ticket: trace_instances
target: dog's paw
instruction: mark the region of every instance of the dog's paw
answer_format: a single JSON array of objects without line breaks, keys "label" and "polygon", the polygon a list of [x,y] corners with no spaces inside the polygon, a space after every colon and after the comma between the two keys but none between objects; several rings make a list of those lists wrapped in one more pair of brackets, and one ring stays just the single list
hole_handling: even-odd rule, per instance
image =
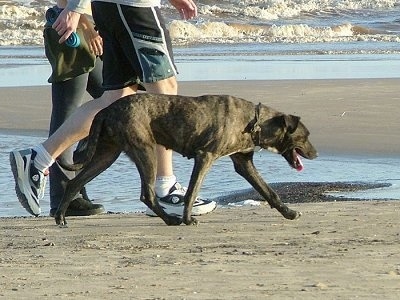
[{"label": "dog's paw", "polygon": [[57,225],[59,225],[59,227],[67,227],[67,223],[65,217],[65,216],[56,213],[55,218],[54,216],[56,224]]},{"label": "dog's paw", "polygon": [[292,210],[290,214],[289,215],[288,219],[293,220],[295,220],[301,217],[302,214],[303,213],[299,212]]},{"label": "dog's paw", "polygon": [[181,225],[182,223],[182,218],[177,216],[169,216],[168,219],[164,220],[166,224],[166,225],[170,226],[174,226]]},{"label": "dog's paw", "polygon": [[302,213],[300,212],[295,211],[296,215],[293,220],[300,218],[302,215]]},{"label": "dog's paw", "polygon": [[196,219],[192,217],[191,217],[187,220],[182,221],[187,225],[192,225],[196,226],[199,225],[199,221]]},{"label": "dog's paw", "polygon": [[299,218],[303,214],[300,212],[298,212],[294,210],[288,209],[286,211],[282,212],[282,215],[287,219],[291,220],[295,220]]}]

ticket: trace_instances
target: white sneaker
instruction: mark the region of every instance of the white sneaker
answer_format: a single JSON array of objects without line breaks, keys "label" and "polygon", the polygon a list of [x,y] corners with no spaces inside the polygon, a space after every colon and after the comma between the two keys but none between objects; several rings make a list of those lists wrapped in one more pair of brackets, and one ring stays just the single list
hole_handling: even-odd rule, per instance
[{"label": "white sneaker", "polygon": [[44,174],[35,167],[33,162],[36,155],[35,151],[31,149],[24,150],[10,152],[10,163],[16,184],[15,188],[17,196],[22,206],[32,215],[37,216],[41,213],[39,202],[44,196],[46,182],[48,174]]},{"label": "white sneaker", "polygon": [[[167,214],[171,215],[175,215],[182,216],[184,208],[184,196],[187,189],[183,187],[178,183],[175,183],[171,188],[168,195],[164,197],[157,197],[157,199],[164,210]],[[215,209],[217,205],[215,201],[197,198],[193,205],[192,211],[192,215],[195,216],[206,214],[211,212]],[[147,208],[146,215],[151,216],[157,216],[151,209]]]}]

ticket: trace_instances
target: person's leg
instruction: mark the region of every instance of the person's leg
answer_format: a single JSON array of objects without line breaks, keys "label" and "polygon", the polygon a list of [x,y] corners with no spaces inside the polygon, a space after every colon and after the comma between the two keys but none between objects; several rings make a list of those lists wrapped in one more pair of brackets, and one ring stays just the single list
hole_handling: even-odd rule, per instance
[{"label": "person's leg", "polygon": [[[40,215],[40,209],[39,201],[43,198],[45,189],[47,169],[52,165],[57,157],[68,148],[88,135],[93,118],[99,111],[121,97],[135,93],[137,89],[138,76],[124,53],[135,54],[131,49],[125,52],[121,49],[120,41],[116,39],[120,34],[115,34],[115,30],[120,31],[122,35],[126,35],[126,30],[123,26],[117,5],[109,3],[93,2],[100,7],[103,12],[99,18],[93,11],[93,15],[103,40],[103,60],[104,64],[103,71],[103,86],[107,91],[96,100],[87,102],[77,109],[46,141],[32,148],[19,151],[11,151],[10,156],[10,162],[16,185],[16,192],[21,205],[34,215]],[[129,38],[122,38],[121,43],[126,42]]]},{"label": "person's leg", "polygon": [[[167,150],[163,145],[157,145],[157,172],[155,186],[155,191],[159,202],[167,213],[171,214],[182,215],[183,211],[184,196],[186,192],[186,188],[182,187],[177,181],[173,168],[173,162],[172,158],[173,154],[173,150]],[[161,94],[176,95],[178,91],[178,85],[175,76],[152,83],[148,83],[144,84],[148,93]],[[208,213],[212,211],[216,208],[216,202],[197,198],[193,206],[192,213],[194,215],[200,215]],[[152,210],[147,209],[146,214],[150,216],[156,216]]]},{"label": "person's leg", "polygon": [[[69,80],[52,84],[52,110],[49,135],[53,134],[77,108],[81,106],[86,89],[93,97],[99,97],[103,94],[102,81],[102,63],[100,59],[97,59],[95,67],[91,72],[86,73]],[[71,179],[75,177],[75,172],[68,171],[64,169],[57,164],[53,164],[49,169],[50,189],[50,216],[54,215],[63,196],[67,182]],[[77,194],[74,201],[70,205],[67,211],[67,215],[72,216],[81,216],[97,214],[104,212],[104,206],[92,203],[85,192]],[[73,153],[74,147],[70,147],[58,157],[69,163],[73,163]]]},{"label": "person's leg", "polygon": [[99,98],[85,103],[70,116],[57,131],[46,140],[42,145],[54,160],[64,151],[74,144],[88,135],[92,121],[96,114],[102,109],[108,106],[119,98],[135,93],[136,89],[132,87],[128,87],[120,90],[115,90],[105,91],[103,95]]},{"label": "person's leg", "polygon": [[[49,132],[49,136],[53,134],[76,109],[81,105],[84,94],[85,93],[88,74],[84,74],[66,81],[52,83],[52,108]],[[50,211],[56,209],[64,193],[64,187],[66,182],[75,176],[75,172],[67,171],[63,169],[57,164],[53,164],[49,169],[50,193]],[[60,158],[72,164],[73,148],[72,146],[63,152],[60,156]]]},{"label": "person's leg", "polygon": [[[131,65],[136,67],[137,73],[148,93],[161,94],[176,95],[178,91],[178,87],[176,77],[177,72],[174,64],[171,40],[159,7],[147,8],[140,8],[121,6],[120,9],[123,13],[122,18],[125,18],[122,27],[124,32],[129,31],[129,37],[120,42],[125,45],[127,59],[131,60]],[[157,145],[157,172],[155,186],[155,192],[159,202],[164,208],[167,213],[173,214],[182,215],[183,211],[183,202],[186,189],[180,186],[174,174],[172,160],[173,150],[166,150],[164,146]],[[207,213],[215,209],[216,205],[215,201],[211,201],[196,199],[192,212],[196,215]],[[96,7],[107,6],[103,11],[109,13],[113,6],[99,2],[92,2]],[[149,215],[155,215],[149,208],[145,213]],[[131,55],[135,53],[135,58]]]},{"label": "person's leg", "polygon": [[[173,170],[172,155],[172,150],[167,150],[164,146],[158,145],[157,148],[157,175],[158,177],[162,176],[166,177],[167,176],[174,176]],[[148,83],[144,84],[147,92],[155,94],[163,94],[176,95],[178,91],[178,87],[177,82],[175,76],[153,83]],[[171,183],[174,184],[175,182]]]},{"label": "person's leg", "polygon": [[103,79],[102,75],[103,67],[103,63],[101,59],[97,57],[95,67],[89,73],[88,79],[87,82],[86,90],[90,95],[93,99],[97,99],[101,97],[104,93],[104,89],[102,85]]},{"label": "person's leg", "polygon": [[[148,92],[171,94],[177,94],[176,74],[173,62],[170,39],[158,7],[132,7],[103,2],[92,2],[93,16],[100,34],[103,38],[104,50],[103,85],[107,90],[100,98],[84,104],[78,109],[44,143],[39,145],[37,151],[31,149],[20,151],[14,151],[10,153],[10,161],[16,184],[16,191],[21,204],[31,213],[35,215],[40,214],[39,200],[43,197],[45,179],[44,172],[64,150],[88,135],[92,121],[96,113],[118,99],[122,97],[136,92],[138,78],[146,85]],[[172,152],[159,147],[158,153],[160,170],[158,175],[166,174],[167,184],[171,183],[171,177],[175,181],[172,168]],[[181,201],[185,191],[179,185],[172,182],[173,186],[169,190],[170,194],[177,192]],[[209,201],[212,211],[216,205],[214,201]],[[172,195],[169,199],[173,200],[177,197]],[[179,204],[180,215],[183,206]],[[200,202],[200,206],[207,207]],[[149,33],[154,35],[149,38]]]},{"label": "person's leg", "polygon": [[55,159],[67,149],[88,135],[94,116],[102,109],[123,96],[136,93],[136,87],[132,86],[119,90],[111,91],[107,91],[98,99],[87,102],[77,109],[74,112],[45,142],[32,148],[18,151],[12,151],[10,154],[10,163],[14,178],[16,183],[15,187],[18,199],[23,207],[30,213],[36,216],[40,215],[41,211],[39,202],[43,197],[46,184],[46,177],[48,174],[48,168],[54,163]]},{"label": "person's leg", "polygon": [[[87,82],[86,86],[86,90],[93,99],[97,99],[101,97],[104,93],[104,89],[102,85],[102,74],[103,64],[102,60],[98,57],[96,60],[96,62],[95,66],[88,74]],[[85,148],[86,141],[86,137],[84,140],[79,141],[79,142],[74,152],[79,152],[80,150]]]}]

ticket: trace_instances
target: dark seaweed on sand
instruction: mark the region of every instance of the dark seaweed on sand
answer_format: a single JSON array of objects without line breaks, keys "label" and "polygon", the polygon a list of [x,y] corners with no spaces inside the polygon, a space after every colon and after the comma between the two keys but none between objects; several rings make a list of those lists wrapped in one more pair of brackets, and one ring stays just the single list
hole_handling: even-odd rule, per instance
[{"label": "dark seaweed on sand", "polygon": [[[306,203],[315,202],[338,201],[353,201],[358,199],[356,198],[347,198],[339,195],[334,197],[334,193],[343,192],[348,192],[387,187],[392,184],[386,183],[375,183],[353,182],[283,182],[281,183],[271,183],[270,185],[277,193],[283,202],[288,203]],[[256,200],[263,200],[260,194],[252,188],[233,191],[213,199],[222,205],[242,201],[249,199]],[[375,199],[361,199],[364,200],[377,200]]]}]

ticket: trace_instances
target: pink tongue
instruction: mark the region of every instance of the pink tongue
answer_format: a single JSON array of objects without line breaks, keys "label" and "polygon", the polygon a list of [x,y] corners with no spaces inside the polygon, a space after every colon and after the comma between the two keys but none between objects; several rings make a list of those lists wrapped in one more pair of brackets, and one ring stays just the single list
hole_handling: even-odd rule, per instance
[{"label": "pink tongue", "polygon": [[297,165],[296,170],[300,172],[301,171],[302,171],[304,167],[299,155],[297,155]]}]

